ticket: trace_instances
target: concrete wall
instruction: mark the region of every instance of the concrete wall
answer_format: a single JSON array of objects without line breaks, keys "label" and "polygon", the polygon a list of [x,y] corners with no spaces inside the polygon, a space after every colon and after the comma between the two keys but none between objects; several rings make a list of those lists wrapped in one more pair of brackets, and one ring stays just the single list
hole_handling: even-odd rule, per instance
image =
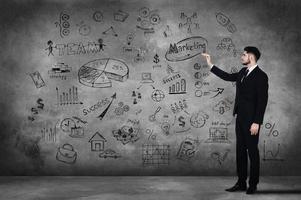
[{"label": "concrete wall", "polygon": [[300,26],[300,1],[268,0],[233,1],[225,0],[201,1],[197,0],[181,1],[164,0],[148,1],[143,0],[69,1],[1,1],[1,13],[1,77],[0,81],[1,97],[0,174],[5,175],[211,175],[235,175],[235,119],[232,115],[236,87],[230,82],[225,82],[210,73],[209,68],[199,54],[205,51],[211,54],[214,63],[230,73],[241,69],[240,56],[245,46],[256,46],[263,52],[258,64],[269,75],[269,100],[260,135],[261,175],[300,175],[300,152],[299,144],[301,137],[299,132],[300,116]]}]

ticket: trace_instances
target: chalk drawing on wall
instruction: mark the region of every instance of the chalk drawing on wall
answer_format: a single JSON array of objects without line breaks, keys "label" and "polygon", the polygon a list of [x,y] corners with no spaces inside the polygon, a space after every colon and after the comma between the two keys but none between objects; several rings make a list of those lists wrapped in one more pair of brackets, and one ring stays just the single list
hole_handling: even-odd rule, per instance
[{"label": "chalk drawing on wall", "polygon": [[187,103],[185,99],[181,100],[177,101],[179,102],[175,102],[172,104],[170,104],[170,108],[174,114],[178,113],[182,111],[186,111],[184,110],[188,109],[188,107]]},{"label": "chalk drawing on wall", "polygon": [[171,30],[169,25],[166,25],[166,27],[164,31],[163,32],[164,37],[167,37],[165,38],[170,37],[173,35],[172,30]]},{"label": "chalk drawing on wall", "polygon": [[103,107],[108,105],[110,102],[109,98],[107,97],[103,99],[98,101],[98,102],[93,105],[83,109],[83,111],[82,109],[83,115],[87,115],[92,113]]},{"label": "chalk drawing on wall", "polygon": [[123,102],[119,102],[118,105],[118,106],[119,107],[115,108],[114,113],[119,116],[120,115],[122,115],[130,110],[130,107],[129,106],[124,104]]},{"label": "chalk drawing on wall", "polygon": [[96,132],[89,140],[90,145],[91,143],[91,151],[98,151],[100,152],[104,151],[105,147],[105,142],[107,142],[107,140],[98,132]]},{"label": "chalk drawing on wall", "polygon": [[157,63],[161,62],[160,61],[159,56],[158,54],[155,54],[153,61],[155,64],[154,66],[153,64],[153,69],[156,68],[161,68],[161,65]]},{"label": "chalk drawing on wall", "polygon": [[99,116],[96,117],[100,119],[98,120],[102,120],[108,111],[113,102],[116,98],[116,93],[114,93],[111,97],[111,101],[110,102],[107,106],[102,112]]},{"label": "chalk drawing on wall", "polygon": [[191,126],[190,128],[187,121],[189,121],[189,115],[185,112],[186,115],[182,115],[182,113],[179,117],[175,116],[174,124],[173,122],[172,126],[174,126],[174,133],[183,133],[188,131],[191,130]]},{"label": "chalk drawing on wall", "polygon": [[200,128],[204,126],[206,122],[209,118],[209,115],[203,112],[204,111],[199,111],[197,112],[196,112],[191,115],[190,122],[191,125],[196,128]]},{"label": "chalk drawing on wall", "polygon": [[162,123],[161,124],[161,128],[163,133],[167,136],[170,134],[170,130],[171,126],[169,122],[165,121]]},{"label": "chalk drawing on wall", "polygon": [[62,80],[66,80],[67,75],[72,71],[72,68],[67,65],[64,63],[57,63],[52,66],[51,70],[48,70],[49,77],[52,78],[61,78]]},{"label": "chalk drawing on wall", "polygon": [[123,125],[120,129],[114,130],[112,132],[114,137],[119,141],[121,141],[121,143],[125,145],[126,144],[130,142],[134,143],[135,142],[138,140],[139,140],[139,133],[140,129],[138,127],[134,126]]},{"label": "chalk drawing on wall", "polygon": [[39,114],[43,111],[44,107],[43,100],[44,99],[38,98],[36,102],[37,102],[38,106],[34,107],[31,108],[31,115],[28,116],[28,120],[33,121],[37,118],[38,118]]},{"label": "chalk drawing on wall", "polygon": [[225,162],[226,158],[227,158],[230,151],[228,148],[224,153],[216,151],[212,152],[210,155],[211,159],[215,160],[220,166]]},{"label": "chalk drawing on wall", "polygon": [[101,52],[99,51],[103,51],[103,49],[101,45],[104,45],[93,41],[88,41],[90,42],[82,43],[84,42],[69,43],[57,44],[55,45],[55,49],[59,56],[65,56],[84,55],[96,55],[94,54]]},{"label": "chalk drawing on wall", "polygon": [[148,133],[148,141],[156,141],[157,135],[158,134],[155,134],[153,130],[149,129],[145,129],[147,130],[145,131],[147,135]]},{"label": "chalk drawing on wall", "polygon": [[153,79],[152,78],[151,73],[147,72],[142,72],[141,76],[141,80],[140,83],[145,84],[150,83],[154,83]]},{"label": "chalk drawing on wall", "polygon": [[184,161],[188,161],[192,159],[195,156],[199,142],[200,141],[189,138],[186,138],[186,139],[182,141],[179,149],[177,153],[177,158]]},{"label": "chalk drawing on wall", "polygon": [[274,130],[275,124],[275,123],[266,122],[264,127],[268,130],[267,135],[267,136],[271,136],[271,135],[275,137],[277,137],[279,135],[279,131],[275,129]]},{"label": "chalk drawing on wall", "polygon": [[83,104],[83,102],[79,101],[78,92],[78,88],[74,86],[71,87],[73,88],[69,88],[66,93],[66,91],[64,92],[60,92],[58,87],[56,87],[56,92],[57,104],[55,105],[60,106],[66,106],[70,105]]},{"label": "chalk drawing on wall", "polygon": [[169,61],[174,62],[186,60],[196,56],[202,53],[205,53],[207,50],[208,43],[206,39],[200,36],[196,36],[192,37],[186,38],[176,43],[170,44],[170,46],[168,50],[165,55],[166,59]]},{"label": "chalk drawing on wall", "polygon": [[228,139],[228,128],[222,127],[210,127],[209,132],[209,138],[204,142],[207,143],[231,143]]},{"label": "chalk drawing on wall", "polygon": [[230,107],[229,103],[223,100],[219,101],[213,108],[213,111],[215,111],[222,115],[223,114],[227,111],[231,110],[230,109]]},{"label": "chalk drawing on wall", "polygon": [[102,22],[103,20],[103,13],[100,11],[96,11],[94,12],[92,17],[94,21],[98,22]]},{"label": "chalk drawing on wall", "polygon": [[140,8],[138,12],[139,12],[139,16],[138,16],[137,20],[139,23],[140,24],[136,26],[137,28],[142,30],[144,31],[144,35],[148,34],[153,33],[155,32],[154,27],[154,26],[159,24],[161,20],[157,10],[150,10],[150,9],[146,7],[141,7],[143,8]]},{"label": "chalk drawing on wall", "polygon": [[195,86],[197,89],[201,89],[203,85],[202,81],[196,81],[195,84]]},{"label": "chalk drawing on wall", "polygon": [[181,75],[177,72],[174,71],[171,67],[172,66],[168,66],[168,70],[167,68],[168,72],[167,70],[168,75],[162,79],[163,83],[164,84],[169,83],[177,79],[181,78]]},{"label": "chalk drawing on wall", "polygon": [[[171,65],[167,64],[166,68],[166,72],[168,75],[168,76],[179,72],[176,71],[175,70]],[[163,82],[164,82],[164,81],[163,80]]]},{"label": "chalk drawing on wall", "polygon": [[69,133],[69,136],[73,138],[83,138],[84,136],[84,129],[81,124],[82,122],[77,120],[76,122],[73,118],[66,118],[62,120],[60,126],[61,130],[67,133]]},{"label": "chalk drawing on wall", "polygon": [[58,120],[54,125],[50,124],[50,125],[45,124],[43,128],[41,130],[41,137],[42,141],[44,141],[46,143],[56,143],[57,139],[57,126],[60,120]]},{"label": "chalk drawing on wall", "polygon": [[114,150],[112,149],[107,149],[105,150],[99,154],[99,157],[102,158],[106,159],[108,158],[112,158],[116,159],[121,157],[121,155]]},{"label": "chalk drawing on wall", "polygon": [[53,51],[54,46],[53,48],[53,43],[50,39],[47,43],[48,47],[44,50],[48,51],[48,56],[52,55],[53,56],[54,56]]},{"label": "chalk drawing on wall", "polygon": [[159,105],[153,114],[149,116],[149,121],[152,122],[156,121],[156,115],[159,111],[160,113],[161,108]]},{"label": "chalk drawing on wall", "polygon": [[224,89],[225,88],[218,88],[215,90],[210,90],[210,92],[214,94],[212,97],[209,98],[214,98],[223,93]]},{"label": "chalk drawing on wall", "polygon": [[46,85],[44,81],[41,76],[41,74],[37,71],[29,74],[33,81],[36,87],[36,88],[40,88],[45,86]]},{"label": "chalk drawing on wall", "polygon": [[217,13],[216,14],[216,19],[218,23],[224,27],[226,27],[229,32],[232,33],[236,32],[237,30],[236,26],[232,23],[230,19],[224,14],[220,12],[219,12]]},{"label": "chalk drawing on wall", "polygon": [[[124,47],[124,51],[127,52],[126,49],[126,48],[130,47],[130,46],[133,41],[135,37],[135,33],[133,32],[129,32],[131,33],[128,33],[126,38],[127,44],[129,46]],[[131,52],[135,50],[133,49],[132,48],[135,48],[133,47],[129,49],[131,50],[128,50]]]},{"label": "chalk drawing on wall", "polygon": [[80,68],[78,72],[78,78],[80,83],[86,86],[87,86],[95,88],[103,88],[112,87],[112,80],[123,82],[127,80],[129,76],[129,69],[127,65],[122,61],[116,59],[108,58],[102,58],[104,59],[99,59],[91,61],[85,64],[81,67]]},{"label": "chalk drawing on wall", "polygon": [[102,34],[106,36],[110,35],[116,37],[118,37],[118,35],[115,30],[113,26],[110,26],[109,28],[102,32]]},{"label": "chalk drawing on wall", "polygon": [[114,12],[114,20],[116,21],[123,22],[128,18],[129,14],[121,10],[117,10],[119,11]]},{"label": "chalk drawing on wall", "polygon": [[71,144],[65,143],[60,147],[58,148],[56,156],[56,160],[57,160],[64,163],[69,164],[74,164],[76,161],[77,157],[77,153],[74,148]]},{"label": "chalk drawing on wall", "polygon": [[149,84],[154,83],[154,80],[152,78],[152,74],[149,72],[142,72],[141,77],[140,85],[137,87],[138,91],[142,86],[146,85],[150,86],[154,89],[156,88],[152,85]]},{"label": "chalk drawing on wall", "polygon": [[56,27],[59,27],[60,35],[62,38],[68,36],[70,33],[70,24],[69,19],[70,21],[70,15],[65,12],[61,12],[59,18],[60,18],[58,22],[55,22]]},{"label": "chalk drawing on wall", "polygon": [[104,50],[104,46],[107,46],[103,43],[103,39],[101,38],[98,39],[99,50],[105,51]]},{"label": "chalk drawing on wall", "polygon": [[131,97],[133,100],[133,104],[137,104],[141,101],[142,97],[141,93],[138,91],[132,91]]},{"label": "chalk drawing on wall", "polygon": [[281,146],[279,142],[277,145],[277,149],[275,151],[270,149],[269,151],[266,144],[266,142],[264,139],[263,155],[263,161],[284,161],[284,159],[280,157],[280,146]]},{"label": "chalk drawing on wall", "polygon": [[186,80],[182,78],[181,80],[177,81],[171,85],[169,87],[169,94],[186,94]]},{"label": "chalk drawing on wall", "polygon": [[228,52],[232,51],[234,57],[238,56],[237,55],[237,51],[233,42],[231,38],[227,37],[225,38],[223,38],[219,44],[218,44],[216,48],[218,49],[216,50],[227,50]]},{"label": "chalk drawing on wall", "polygon": [[180,17],[180,19],[184,21],[184,22],[179,23],[179,28],[181,29],[185,28],[187,29],[187,33],[192,33],[192,28],[195,29],[199,29],[200,27],[199,28],[199,23],[197,23],[197,14],[195,11],[191,16],[187,16],[184,12],[181,12]]},{"label": "chalk drawing on wall", "polygon": [[165,95],[163,91],[161,90],[156,89],[156,90],[153,91],[151,95],[151,97],[153,101],[158,102],[162,101],[165,97]]},{"label": "chalk drawing on wall", "polygon": [[82,20],[79,24],[76,25],[79,27],[78,31],[80,35],[84,36],[88,36],[91,32],[91,27],[83,22]]},{"label": "chalk drawing on wall", "polygon": [[142,156],[143,166],[152,166],[169,165],[170,155],[170,146],[168,145],[163,145],[147,144],[143,144],[142,149]]}]

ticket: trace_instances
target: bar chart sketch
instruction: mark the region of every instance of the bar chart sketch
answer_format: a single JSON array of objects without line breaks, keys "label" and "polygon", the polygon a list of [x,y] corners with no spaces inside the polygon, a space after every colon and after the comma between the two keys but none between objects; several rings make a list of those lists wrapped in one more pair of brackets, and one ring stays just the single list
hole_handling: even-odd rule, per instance
[{"label": "bar chart sketch", "polygon": [[184,79],[180,79],[182,80],[178,81],[170,86],[169,87],[169,94],[186,94],[186,80]]},{"label": "bar chart sketch", "polygon": [[67,91],[61,92],[60,93],[59,88],[56,87],[57,102],[57,106],[63,106],[79,104],[83,104],[83,103],[79,101],[78,94],[78,88],[74,86],[70,87],[72,88],[67,89]]}]

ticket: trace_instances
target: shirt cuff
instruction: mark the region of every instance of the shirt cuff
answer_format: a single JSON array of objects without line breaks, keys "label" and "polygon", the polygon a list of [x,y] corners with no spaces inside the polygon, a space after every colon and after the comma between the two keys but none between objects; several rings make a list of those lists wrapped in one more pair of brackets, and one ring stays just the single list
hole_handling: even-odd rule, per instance
[{"label": "shirt cuff", "polygon": [[211,64],[210,66],[209,64],[210,69],[213,69],[211,68],[215,65],[213,64]]}]

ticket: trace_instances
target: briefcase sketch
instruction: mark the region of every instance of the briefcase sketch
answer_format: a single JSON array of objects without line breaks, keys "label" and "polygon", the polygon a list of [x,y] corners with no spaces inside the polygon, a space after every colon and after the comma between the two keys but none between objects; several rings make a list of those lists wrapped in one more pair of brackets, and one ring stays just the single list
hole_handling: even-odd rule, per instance
[{"label": "briefcase sketch", "polygon": [[68,136],[75,138],[83,138],[84,136],[84,131],[83,127],[72,127],[71,130],[71,134]]},{"label": "briefcase sketch", "polygon": [[69,164],[74,164],[76,162],[77,156],[77,152],[76,152],[71,144],[64,144],[63,146],[58,148],[58,151],[56,155],[56,159],[59,161]]}]

